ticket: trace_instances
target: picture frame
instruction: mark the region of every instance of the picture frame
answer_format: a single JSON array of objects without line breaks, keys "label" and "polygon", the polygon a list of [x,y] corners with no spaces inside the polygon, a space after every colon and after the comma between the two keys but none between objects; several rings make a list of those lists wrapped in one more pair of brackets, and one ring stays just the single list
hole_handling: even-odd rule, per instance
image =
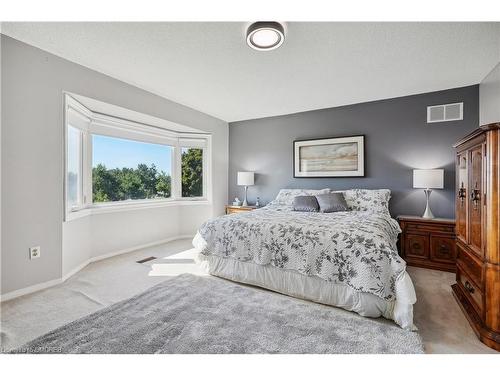
[{"label": "picture frame", "polygon": [[365,162],[364,135],[356,135],[352,136],[335,137],[301,140],[297,140],[293,142],[294,168],[294,177],[299,178],[322,177],[365,177]]}]

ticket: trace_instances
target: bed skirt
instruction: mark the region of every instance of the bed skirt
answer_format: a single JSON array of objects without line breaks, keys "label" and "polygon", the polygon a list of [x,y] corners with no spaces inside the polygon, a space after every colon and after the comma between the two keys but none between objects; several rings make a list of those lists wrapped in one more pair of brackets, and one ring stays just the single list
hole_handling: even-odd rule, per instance
[{"label": "bed skirt", "polygon": [[[231,280],[257,286],[291,296],[341,308],[358,313],[362,316],[376,318],[381,316],[394,321],[403,328],[407,330],[416,330],[413,321],[413,305],[416,301],[415,291],[410,277],[406,271],[399,276],[396,282],[396,299],[392,301],[387,301],[373,294],[357,291],[348,286],[329,282],[315,276],[306,276],[292,270],[285,270],[266,265],[260,265],[248,262],[243,262],[230,258],[224,258],[212,255],[206,256],[200,253],[197,260],[210,274]],[[198,233],[193,240],[193,244],[200,252],[204,247],[204,241]]]}]

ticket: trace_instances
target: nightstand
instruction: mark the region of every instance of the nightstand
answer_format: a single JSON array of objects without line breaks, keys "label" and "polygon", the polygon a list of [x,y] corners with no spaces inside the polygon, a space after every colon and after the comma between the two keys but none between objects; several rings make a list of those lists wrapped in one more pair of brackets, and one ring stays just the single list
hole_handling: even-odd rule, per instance
[{"label": "nightstand", "polygon": [[399,245],[400,255],[406,261],[408,265],[445,271],[452,272],[456,271],[455,221],[451,219],[426,219],[416,216],[398,216],[398,220],[402,230]]},{"label": "nightstand", "polygon": [[259,207],[253,206],[239,206],[227,205],[226,204],[225,209],[226,214],[239,213],[251,211],[258,208]]}]

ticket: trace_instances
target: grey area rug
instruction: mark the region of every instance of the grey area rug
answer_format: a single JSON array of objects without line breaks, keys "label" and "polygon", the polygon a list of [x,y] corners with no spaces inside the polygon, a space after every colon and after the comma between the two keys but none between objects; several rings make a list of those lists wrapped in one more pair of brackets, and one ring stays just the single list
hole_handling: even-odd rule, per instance
[{"label": "grey area rug", "polygon": [[72,353],[423,353],[423,347],[419,334],[404,330],[384,319],[369,319],[340,309],[300,300],[269,291],[250,287],[213,277],[204,277],[184,274],[161,283],[132,298],[117,303],[59,328],[26,344],[13,352],[35,353],[39,352]]}]

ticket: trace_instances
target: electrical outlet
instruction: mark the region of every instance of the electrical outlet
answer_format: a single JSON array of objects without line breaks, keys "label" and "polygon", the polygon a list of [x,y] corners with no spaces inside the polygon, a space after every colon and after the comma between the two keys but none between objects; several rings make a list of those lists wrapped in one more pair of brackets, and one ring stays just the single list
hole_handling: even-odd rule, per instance
[{"label": "electrical outlet", "polygon": [[29,249],[30,253],[29,254],[31,259],[39,258],[41,255],[41,250],[40,246],[36,246],[34,247],[30,247]]}]

